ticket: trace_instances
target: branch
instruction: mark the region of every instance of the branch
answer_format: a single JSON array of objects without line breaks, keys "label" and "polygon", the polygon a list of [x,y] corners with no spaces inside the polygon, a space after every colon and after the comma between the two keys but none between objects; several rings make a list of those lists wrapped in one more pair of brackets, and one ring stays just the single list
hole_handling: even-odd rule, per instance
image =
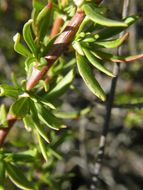
[{"label": "branch", "polygon": [[39,70],[35,67],[34,66],[32,74],[31,76],[27,83],[27,87],[26,85],[27,90],[31,90],[43,77],[47,72],[53,64],[66,49],[69,44],[70,44],[74,37],[77,31],[85,16],[85,15],[83,11],[77,11],[77,12],[75,15],[68,24],[64,30],[61,34],[55,41],[51,48],[51,49],[48,54],[45,58],[47,61],[47,65],[45,66],[40,70]]},{"label": "branch", "polygon": [[[33,68],[33,72],[31,77],[27,83],[27,90],[31,90],[45,74],[49,69],[52,65],[64,51],[71,42],[73,39],[80,25],[84,18],[84,12],[80,11],[78,11],[68,24],[64,31],[61,34],[54,43],[51,49],[46,57],[48,64],[45,66],[40,70]],[[16,117],[9,114],[8,115],[7,119],[8,123],[8,128],[1,128],[0,131],[0,146],[3,144],[6,137],[12,127],[16,121],[17,119]],[[35,73],[36,71],[36,75]]]},{"label": "branch", "polygon": [[[106,112],[104,121],[103,130],[100,139],[99,145],[99,149],[97,154],[97,158],[96,162],[94,166],[94,172],[93,170],[92,180],[90,188],[92,190],[96,190],[97,188],[98,183],[99,179],[99,174],[102,166],[102,162],[104,157],[104,152],[106,144],[106,139],[109,129],[111,118],[111,113],[113,106],[115,94],[117,83],[120,72],[120,63],[116,63],[114,67],[114,73],[115,77],[112,79],[109,96],[107,100],[106,108]],[[123,6],[122,17],[124,18],[128,12],[129,0],[124,0]],[[117,49],[118,54],[120,55],[122,52],[122,47],[121,47]],[[122,33],[121,34],[122,36]]]},{"label": "branch", "polygon": [[54,22],[51,33],[50,37],[52,38],[57,34],[59,33],[62,25],[63,25],[64,21],[62,17],[58,16],[57,16]]},{"label": "branch", "polygon": [[17,118],[16,117],[9,114],[8,114],[7,118],[8,126],[7,128],[1,128],[0,131],[0,147],[2,145],[7,135],[14,124],[17,120]]}]

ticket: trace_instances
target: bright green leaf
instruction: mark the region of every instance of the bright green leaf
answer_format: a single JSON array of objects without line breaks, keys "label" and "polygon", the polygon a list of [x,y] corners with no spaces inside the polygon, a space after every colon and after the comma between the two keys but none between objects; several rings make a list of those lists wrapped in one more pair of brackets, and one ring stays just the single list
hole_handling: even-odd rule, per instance
[{"label": "bright green leaf", "polygon": [[73,80],[74,76],[74,71],[72,68],[72,70],[68,72],[62,80],[58,82],[56,86],[54,86],[54,88],[49,91],[44,97],[45,99],[49,100],[57,98],[64,94],[65,92],[69,87]]},{"label": "bright green leaf", "polygon": [[82,56],[78,54],[77,55],[77,62],[78,70],[81,76],[85,82],[85,83],[90,90],[99,98],[104,101],[105,99],[105,94],[103,90],[95,78],[93,73],[89,65],[88,64],[86,59]]},{"label": "bright green leaf", "polygon": [[37,56],[37,50],[36,45],[34,41],[31,29],[31,24],[32,26],[33,20],[31,19],[26,23],[25,24],[23,28],[23,36],[25,41],[32,53],[34,53],[35,56]]},{"label": "bright green leaf", "polygon": [[41,121],[49,127],[53,129],[58,130],[61,128],[65,127],[65,125],[63,125],[63,121],[60,119],[54,116],[54,114],[52,114],[50,110],[48,110],[43,106],[39,104],[36,104],[36,105],[38,111],[38,115]]},{"label": "bright green leaf", "polygon": [[33,186],[31,184],[23,174],[23,171],[19,171],[21,170],[14,165],[15,164],[5,163],[6,169],[8,176],[13,183],[18,187],[22,189],[30,190],[34,190]]},{"label": "bright green leaf", "polygon": [[83,55],[84,55],[83,51],[79,42],[77,41],[73,42],[72,44],[76,52],[77,50],[78,54]]},{"label": "bright green leaf", "polygon": [[0,84],[0,96],[10,96],[16,98],[18,97],[19,92],[17,88],[6,84],[2,84],[1,86]]},{"label": "bright green leaf", "polygon": [[14,50],[18,53],[26,57],[30,57],[31,55],[31,54],[28,49],[23,46],[20,42],[20,34],[18,33],[13,37],[14,43],[15,41],[14,46]]},{"label": "bright green leaf", "polygon": [[117,21],[109,19],[103,16],[102,14],[98,13],[98,9],[97,8],[93,8],[92,4],[85,4],[83,7],[84,10],[87,16],[94,22],[100,25],[106,26],[109,27],[127,27],[128,25],[124,22]]},{"label": "bright green leaf", "polygon": [[37,135],[40,149],[43,156],[46,162],[47,160],[48,162],[48,157],[47,153],[46,144],[45,143],[39,134],[38,132]]},{"label": "bright green leaf", "polygon": [[[114,28],[116,27],[112,28],[106,28],[102,30],[96,34],[95,33],[95,37],[97,40],[101,39],[105,39],[113,37],[113,36],[118,34],[124,30],[126,28],[122,27]],[[138,17],[139,16],[130,16],[126,18],[125,17],[124,21],[128,26],[128,27],[137,21]]]},{"label": "bright green leaf", "polygon": [[41,126],[39,118],[39,112],[37,112],[37,108],[35,107],[35,103],[31,101],[30,100],[31,106],[31,111],[34,124],[34,127],[41,137],[48,143],[50,143],[50,141],[43,127]]},{"label": "bright green leaf", "polygon": [[99,41],[95,41],[94,44],[100,46],[102,48],[115,48],[121,45],[122,45],[123,42],[128,38],[129,34],[127,33],[125,34],[120,38],[113,40],[109,40]]},{"label": "bright green leaf", "polygon": [[49,26],[50,22],[51,15],[52,11],[51,12],[52,8],[52,3],[50,2],[49,1],[48,5],[47,5],[42,9],[38,15],[36,20],[36,24],[38,27],[38,31],[40,39],[43,39],[47,33],[47,30]]},{"label": "bright green leaf", "polygon": [[1,159],[0,161],[0,190],[4,190],[5,174],[5,164]]},{"label": "bright green leaf", "polygon": [[25,128],[28,132],[32,130],[34,126],[33,120],[31,116],[27,114],[28,115],[25,115],[24,119],[23,117],[24,126]]},{"label": "bright green leaf", "polygon": [[12,105],[10,109],[10,112],[14,115],[18,117],[22,118],[26,116],[26,114],[28,114],[30,110],[30,101],[29,97],[21,97],[13,104]]},{"label": "bright green leaf", "polygon": [[8,127],[7,118],[7,114],[6,107],[3,103],[0,107],[0,129],[2,125],[4,128]]},{"label": "bright green leaf", "polygon": [[93,53],[97,58],[109,61],[116,62],[131,62],[136,60],[143,59],[143,54],[136,55],[130,56],[125,56],[115,55],[105,52],[97,50],[94,52]]},{"label": "bright green leaf", "polygon": [[93,55],[92,52],[85,48],[83,48],[83,50],[86,56],[90,63],[94,66],[99,70],[108,75],[112,77],[114,77],[114,76],[108,69],[107,70],[105,66],[104,68],[104,66],[101,60],[100,60]]}]

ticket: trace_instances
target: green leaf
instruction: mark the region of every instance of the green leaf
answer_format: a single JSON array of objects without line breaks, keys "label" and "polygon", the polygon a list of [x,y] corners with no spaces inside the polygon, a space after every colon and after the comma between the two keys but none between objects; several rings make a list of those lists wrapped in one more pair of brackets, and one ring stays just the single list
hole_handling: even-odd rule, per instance
[{"label": "green leaf", "polygon": [[91,91],[92,92],[99,98],[104,101],[105,99],[105,94],[103,90],[95,78],[93,73],[89,65],[88,64],[86,59],[82,56],[78,54],[77,55],[77,64],[79,73],[85,82],[85,83],[87,86]]},{"label": "green leaf", "polygon": [[85,4],[84,3],[83,8],[87,16],[94,22],[100,25],[106,26],[109,27],[127,27],[128,25],[124,22],[117,21],[110,19],[107,18],[102,15],[103,14],[98,13],[98,9],[96,8],[92,8],[95,7],[91,5],[93,4]]},{"label": "green leaf", "polygon": [[26,59],[25,64],[25,70],[27,74],[27,78],[29,78],[31,76],[33,67],[37,61],[38,60],[34,57],[30,57]]},{"label": "green leaf", "polygon": [[108,69],[107,70],[105,66],[104,68],[104,66],[101,60],[100,60],[93,55],[92,52],[85,48],[83,48],[83,50],[87,58],[91,64],[97,68],[97,69],[106,74],[109,76],[114,77],[114,76]]},{"label": "green leaf", "polygon": [[3,85],[0,85],[0,96],[10,96],[14,98],[17,98],[19,93],[18,88],[5,84],[1,84]]},{"label": "green leaf", "polygon": [[13,104],[12,105],[10,108],[10,112],[17,117],[22,118],[26,116],[26,114],[28,114],[30,110],[30,101],[29,97],[21,97]]},{"label": "green leaf", "polygon": [[33,20],[31,19],[27,22],[26,22],[23,28],[23,36],[25,41],[32,53],[36,56],[37,56],[37,50],[36,45],[33,38],[31,28],[31,24],[32,26]]},{"label": "green leaf", "polygon": [[123,42],[128,38],[129,34],[130,33],[125,33],[121,38],[113,40],[110,40],[106,41],[108,40],[100,41],[95,41],[94,44],[100,46],[102,48],[115,48],[121,45],[122,45]]},{"label": "green leaf", "polygon": [[134,61],[140,59],[142,59],[143,58],[143,54],[136,55],[130,56],[123,56],[115,55],[101,51],[97,50],[94,52],[93,53],[97,58],[109,61],[116,62],[129,62]]},{"label": "green leaf", "polygon": [[36,107],[38,111],[38,115],[41,121],[46,125],[51,128],[55,130],[59,130],[60,128],[64,128],[65,126],[64,124],[63,126],[63,121],[60,119],[54,116],[54,114],[52,114],[50,110],[48,110],[43,106],[39,104],[36,104]]},{"label": "green leaf", "polygon": [[44,97],[45,99],[50,100],[57,98],[64,94],[67,89],[68,89],[74,78],[74,70],[72,70],[74,69],[70,70],[67,74],[62,80],[58,82],[56,86],[54,86],[54,88],[49,91]]},{"label": "green leaf", "polygon": [[32,0],[32,4],[33,8],[32,13],[32,19],[34,20],[34,24],[36,24],[36,19],[39,13],[42,9],[43,7],[43,3],[36,0]]},{"label": "green leaf", "polygon": [[76,52],[78,52],[78,54],[83,55],[84,55],[83,51],[79,42],[78,41],[74,41],[72,44]]},{"label": "green leaf", "polygon": [[8,127],[7,118],[7,113],[5,104],[2,104],[0,107],[0,128],[7,128]]},{"label": "green leaf", "polygon": [[32,116],[34,124],[34,127],[41,137],[48,143],[50,143],[50,141],[48,137],[47,136],[46,132],[45,132],[43,127],[41,126],[39,118],[39,111],[38,109],[38,113],[36,107],[35,108],[35,103],[31,101],[31,108]]},{"label": "green leaf", "polygon": [[44,47],[42,54],[41,52],[41,57],[42,57],[46,56],[49,51],[51,47],[54,43],[56,39],[59,35],[58,33],[57,35],[50,39],[48,41]]},{"label": "green leaf", "polygon": [[30,57],[31,55],[31,54],[28,49],[23,46],[20,42],[20,34],[18,33],[13,37],[14,43],[15,41],[14,46],[14,50],[18,53],[26,57]]},{"label": "green leaf", "polygon": [[48,5],[47,5],[42,9],[38,15],[36,21],[36,25],[37,23],[38,29],[40,31],[38,31],[40,35],[40,39],[43,39],[47,33],[47,32],[50,22],[51,15],[52,11],[51,12],[52,8],[52,3],[50,2],[49,1]]},{"label": "green leaf", "polygon": [[42,125],[38,123],[38,124],[34,122],[34,126],[36,130],[43,139],[48,143],[50,143],[50,141],[45,131],[44,132],[44,128],[41,126]]},{"label": "green leaf", "polygon": [[91,111],[91,108],[89,107],[86,108],[79,111],[67,112],[59,112],[55,111],[54,113],[56,117],[64,119],[75,119],[87,114]]},{"label": "green leaf", "polygon": [[56,157],[57,159],[61,160],[62,159],[61,155],[54,150],[55,149],[49,148],[48,152],[52,155]]},{"label": "green leaf", "polygon": [[5,163],[6,169],[8,176],[13,183],[18,187],[22,189],[30,190],[34,190],[33,186],[31,184],[23,174],[23,171],[19,171],[21,170],[14,165],[15,164]]},{"label": "green leaf", "polygon": [[46,144],[45,143],[39,134],[38,132],[37,135],[40,149],[43,156],[46,162],[47,160],[48,162],[48,157],[47,153]]},{"label": "green leaf", "polygon": [[[105,39],[113,37],[113,36],[118,34],[124,30],[126,28],[122,27],[118,27],[120,28],[106,28],[102,30],[96,34],[95,33],[95,38],[99,40],[100,39]],[[134,23],[138,20],[138,16],[130,16],[126,18],[125,17],[124,21],[128,26],[128,27]]]},{"label": "green leaf", "polygon": [[5,174],[5,164],[1,159],[0,161],[0,190],[4,190]]},{"label": "green leaf", "polygon": [[23,162],[21,163],[26,162],[34,162],[35,158],[37,154],[37,150],[35,149],[30,150],[32,149],[28,150],[16,153],[6,153],[5,156],[6,158],[5,159],[9,158],[10,157],[13,162]]},{"label": "green leaf", "polygon": [[39,103],[38,102],[43,104],[43,105],[47,106],[52,109],[56,109],[56,107],[54,105],[43,98],[37,95],[35,95],[31,94],[30,97],[35,103]]},{"label": "green leaf", "polygon": [[34,125],[33,120],[30,115],[26,114],[28,115],[25,115],[25,117],[23,119],[25,129],[29,132],[33,129]]}]

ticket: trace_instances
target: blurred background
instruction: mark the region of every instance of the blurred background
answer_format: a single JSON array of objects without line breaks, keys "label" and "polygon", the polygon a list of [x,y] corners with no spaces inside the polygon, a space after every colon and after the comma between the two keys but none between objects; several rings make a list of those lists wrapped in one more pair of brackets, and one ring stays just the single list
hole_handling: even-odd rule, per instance
[{"label": "blurred background", "polygon": [[[61,107],[62,111],[74,111],[86,108],[92,108],[90,112],[86,115],[76,119],[66,120],[68,128],[57,133],[57,137],[53,132],[53,139],[60,138],[55,148],[57,155],[46,164],[40,165],[36,163],[31,164],[31,171],[28,171],[28,167],[24,170],[31,179],[34,174],[34,179],[38,179],[39,190],[87,190],[89,186],[90,174],[97,155],[99,141],[104,121],[105,113],[105,104],[98,102],[85,86],[78,74],[74,82],[80,92],[79,94],[69,90],[62,98],[63,103]],[[143,60],[138,61],[121,65],[121,71],[117,86],[116,93],[115,104],[113,109],[110,127],[102,170],[100,176],[100,190],[143,190],[143,100]],[[14,53],[12,37],[18,32],[22,33],[22,28],[24,24],[30,17],[32,6],[32,2],[28,0],[0,0],[0,83],[10,83],[12,74],[15,73],[17,78],[24,79],[24,59],[15,52]],[[128,41],[123,48],[123,53],[129,55],[140,54],[143,50],[143,3],[139,0],[130,0],[130,4],[129,15],[137,14],[141,17],[136,24],[129,28],[130,36]],[[25,148],[32,145],[31,135],[24,130],[21,123],[17,123],[10,133],[4,146],[12,151]],[[109,8],[109,15],[113,18],[121,18],[123,0],[119,1],[105,0],[104,3]],[[97,77],[108,95],[110,89],[111,79],[100,73],[95,71]],[[7,179],[6,189],[18,189]],[[0,98],[0,103],[10,104],[12,100],[5,98]],[[111,70],[114,64],[106,63]],[[138,104],[136,107],[130,105]],[[10,148],[12,144],[13,148]]]}]

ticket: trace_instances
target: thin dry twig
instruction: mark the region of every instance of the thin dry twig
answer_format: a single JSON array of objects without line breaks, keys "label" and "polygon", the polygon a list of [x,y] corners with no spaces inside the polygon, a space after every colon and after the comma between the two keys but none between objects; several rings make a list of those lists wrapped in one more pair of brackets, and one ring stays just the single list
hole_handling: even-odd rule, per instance
[{"label": "thin dry twig", "polygon": [[[107,100],[106,108],[106,112],[104,121],[103,130],[100,138],[99,145],[99,150],[98,150],[96,162],[94,166],[94,170],[93,171],[91,184],[90,189],[92,190],[96,190],[98,185],[99,180],[99,176],[102,165],[102,163],[104,156],[104,152],[106,144],[106,139],[109,129],[111,118],[111,113],[112,111],[115,94],[117,83],[120,72],[120,63],[116,63],[114,67],[114,75],[117,76],[113,78],[111,82],[111,84],[109,96]],[[122,17],[125,18],[128,12],[129,0],[124,0],[123,6]],[[119,47],[117,51],[120,56],[122,53],[122,47]],[[120,34],[123,35],[123,33]]]}]

